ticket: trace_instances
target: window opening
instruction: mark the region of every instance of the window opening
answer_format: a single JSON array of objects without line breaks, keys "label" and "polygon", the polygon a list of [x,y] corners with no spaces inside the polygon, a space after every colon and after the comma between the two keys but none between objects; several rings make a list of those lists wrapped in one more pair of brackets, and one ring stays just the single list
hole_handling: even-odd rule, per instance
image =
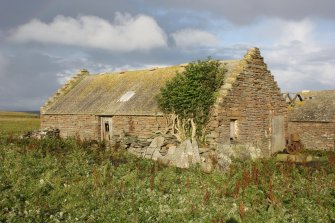
[{"label": "window opening", "polygon": [[237,119],[231,119],[230,122],[230,140],[232,141],[237,140]]},{"label": "window opening", "polygon": [[105,132],[109,132],[109,123],[107,121],[105,124]]}]

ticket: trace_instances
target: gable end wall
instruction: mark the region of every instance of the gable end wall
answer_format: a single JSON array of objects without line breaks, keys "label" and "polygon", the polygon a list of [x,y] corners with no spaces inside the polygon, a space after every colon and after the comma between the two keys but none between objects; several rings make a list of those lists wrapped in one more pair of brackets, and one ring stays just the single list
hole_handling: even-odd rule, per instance
[{"label": "gable end wall", "polygon": [[[226,83],[222,87],[214,109],[213,116],[209,124],[209,129],[208,141],[212,147],[217,148],[221,145],[244,145],[251,144],[256,147],[261,149],[263,155],[268,156],[271,152],[271,131],[270,129],[271,117],[279,115],[284,116],[285,124],[285,133],[287,129],[287,107],[277,84],[263,60],[257,48],[248,52],[245,57],[240,63],[239,69],[235,71],[235,76],[233,75],[234,80],[230,88]],[[237,139],[233,141],[230,140],[230,120],[237,119]]]}]

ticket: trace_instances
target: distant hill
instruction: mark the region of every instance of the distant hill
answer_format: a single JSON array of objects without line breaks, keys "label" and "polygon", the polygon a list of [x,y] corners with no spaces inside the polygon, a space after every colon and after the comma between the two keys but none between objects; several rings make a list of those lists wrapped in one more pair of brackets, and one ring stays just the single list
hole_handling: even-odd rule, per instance
[{"label": "distant hill", "polygon": [[39,110],[36,111],[16,111],[18,112],[29,113],[38,114],[39,116],[40,112]]}]

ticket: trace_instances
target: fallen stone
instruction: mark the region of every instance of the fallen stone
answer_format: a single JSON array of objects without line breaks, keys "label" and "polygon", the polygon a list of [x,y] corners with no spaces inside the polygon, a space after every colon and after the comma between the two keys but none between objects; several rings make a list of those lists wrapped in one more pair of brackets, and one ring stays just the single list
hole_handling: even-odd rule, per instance
[{"label": "fallen stone", "polygon": [[232,161],[230,157],[224,154],[220,153],[217,156],[217,165],[219,169],[224,170],[228,170],[230,165],[231,165]]},{"label": "fallen stone", "polygon": [[158,155],[156,152],[155,154],[156,150],[159,154],[159,152],[164,142],[164,137],[160,136],[154,138],[149,146],[146,150],[144,154],[143,153],[143,157],[148,159],[152,159],[154,152],[156,157],[156,160]]},{"label": "fallen stone", "polygon": [[206,162],[202,162],[200,166],[200,168],[203,172],[207,173],[211,173],[212,172],[214,168],[212,163]]},{"label": "fallen stone", "polygon": [[155,138],[154,138],[151,143],[149,147],[158,148],[158,147],[161,148],[164,142],[164,137],[160,136],[159,136]]},{"label": "fallen stone", "polygon": [[60,130],[56,128],[50,127],[48,128],[46,128],[38,130],[31,131],[26,133],[21,136],[23,138],[33,138],[37,139],[48,138],[59,138],[60,136]]},{"label": "fallen stone", "polygon": [[188,156],[186,152],[185,151],[186,143],[182,143],[178,148],[172,147],[170,147],[167,154],[164,158],[170,161],[169,164],[180,168],[188,168],[189,166]]},{"label": "fallen stone", "polygon": [[164,156],[163,156],[159,158],[158,157],[158,161],[165,165],[170,165],[170,159],[168,157]]},{"label": "fallen stone", "polygon": [[184,168],[189,168],[189,164],[188,157],[186,153],[182,151],[175,153],[177,155],[173,158],[175,159],[171,159],[171,164],[177,166],[175,167]]},{"label": "fallen stone", "polygon": [[193,164],[200,163],[201,161],[201,159],[199,151],[198,143],[195,141],[192,142],[193,156],[192,162]]},{"label": "fallen stone", "polygon": [[156,148],[150,147],[148,147],[144,153],[143,156],[144,158],[151,159],[154,152],[155,152]]},{"label": "fallen stone", "polygon": [[174,154],[176,150],[176,146],[171,146],[168,148],[167,155],[165,156],[169,156]]},{"label": "fallen stone", "polygon": [[220,145],[218,152],[223,154],[228,157],[240,159],[245,160],[252,159],[250,160],[255,160],[262,157],[262,153],[260,149],[256,147],[251,144],[246,144],[244,145]]},{"label": "fallen stone", "polygon": [[151,159],[155,161],[156,161],[162,157],[162,156],[158,150],[155,150],[153,154],[152,155]]}]

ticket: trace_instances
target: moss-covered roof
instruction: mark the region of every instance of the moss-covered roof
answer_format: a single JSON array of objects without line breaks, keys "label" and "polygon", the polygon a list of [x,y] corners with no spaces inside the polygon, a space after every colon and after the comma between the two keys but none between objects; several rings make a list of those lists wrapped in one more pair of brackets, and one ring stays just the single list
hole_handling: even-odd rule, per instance
[{"label": "moss-covered roof", "polygon": [[289,121],[314,122],[330,122],[335,121],[335,90],[327,90],[323,91],[304,91],[300,93],[304,100],[304,101],[297,104],[289,113]]},{"label": "moss-covered roof", "polygon": [[[51,100],[45,108],[44,114],[85,114],[108,115],[158,115],[162,114],[156,101],[156,97],[166,82],[175,76],[176,72],[185,70],[185,65],[174,66],[162,68],[156,68],[144,70],[129,71],[114,73],[108,73],[92,75],[87,75],[81,76],[78,82],[73,85],[72,89],[68,90],[64,93]],[[240,61],[222,61],[228,70],[225,78],[229,78],[229,73]]]}]

